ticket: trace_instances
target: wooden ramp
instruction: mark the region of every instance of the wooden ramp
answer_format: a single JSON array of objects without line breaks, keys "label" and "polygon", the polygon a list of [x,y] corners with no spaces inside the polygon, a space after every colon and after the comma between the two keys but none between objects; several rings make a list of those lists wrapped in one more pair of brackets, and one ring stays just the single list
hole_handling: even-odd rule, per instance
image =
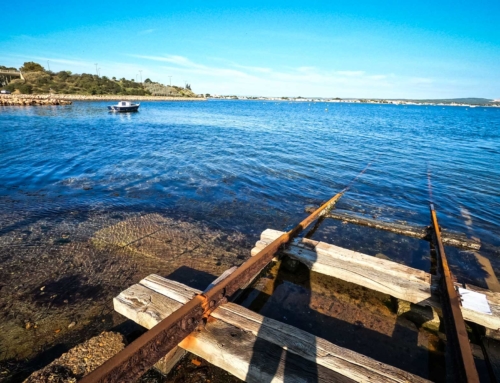
[{"label": "wooden ramp", "polygon": [[[431,226],[420,226],[406,223],[406,224],[382,221],[368,218],[359,214],[349,211],[334,209],[324,215],[325,218],[329,218],[358,225],[365,226],[406,236],[431,241]],[[463,233],[451,233],[447,231],[441,232],[443,244],[460,248],[475,250],[481,249],[481,244],[477,239],[467,238]],[[314,205],[305,208],[305,211],[309,213],[315,209]]]},{"label": "wooden ramp", "polygon": [[[188,351],[227,371],[237,377],[248,382],[328,382],[332,381],[349,382],[423,382],[427,380],[331,343],[297,328],[263,316],[233,303],[225,303],[212,312],[205,325],[199,327],[160,361],[168,370]],[[396,298],[416,304],[441,309],[440,301],[436,295],[438,284],[429,273],[387,260],[378,258],[322,242],[306,239],[297,239],[283,252],[308,266],[311,270],[390,295]],[[153,274],[114,297],[114,309],[128,318],[149,329],[173,313],[201,292],[185,285]],[[500,329],[500,294],[467,285],[467,290],[485,294],[492,314],[487,314],[461,307],[464,319],[494,330]],[[267,228],[252,251],[253,256],[284,233]],[[217,283],[228,271],[213,283]]]},{"label": "wooden ramp", "polygon": [[[307,266],[313,271],[369,288],[418,305],[434,307],[440,309],[441,305],[439,299],[435,294],[438,290],[438,284],[429,273],[387,260],[378,258],[322,242],[307,239],[295,240],[291,246],[284,251],[287,255],[298,260]],[[500,294],[474,286],[466,285],[466,289],[486,295],[492,314],[486,314],[461,307],[464,319],[494,330],[500,329]],[[252,256],[284,232],[268,229],[261,233],[261,238],[252,250]]]},{"label": "wooden ramp", "polygon": [[[267,318],[235,304],[227,303],[216,309],[208,319],[207,323],[182,341],[179,347],[195,354],[215,365],[248,382],[332,382],[429,382],[424,379],[399,369],[376,361],[365,356],[335,345],[292,326]],[[178,309],[200,291],[156,275],[151,275],[121,293],[114,300],[114,309],[128,318],[149,329]],[[173,350],[163,362],[167,363],[177,351]]]}]

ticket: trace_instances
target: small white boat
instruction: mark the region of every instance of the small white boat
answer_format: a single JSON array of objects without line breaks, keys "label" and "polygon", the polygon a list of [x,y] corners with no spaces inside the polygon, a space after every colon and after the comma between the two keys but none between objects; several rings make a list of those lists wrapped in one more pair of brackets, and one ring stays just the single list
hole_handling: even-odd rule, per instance
[{"label": "small white boat", "polygon": [[117,105],[109,106],[108,107],[109,110],[113,112],[137,112],[140,105],[141,104],[134,104],[128,101],[120,101]]}]

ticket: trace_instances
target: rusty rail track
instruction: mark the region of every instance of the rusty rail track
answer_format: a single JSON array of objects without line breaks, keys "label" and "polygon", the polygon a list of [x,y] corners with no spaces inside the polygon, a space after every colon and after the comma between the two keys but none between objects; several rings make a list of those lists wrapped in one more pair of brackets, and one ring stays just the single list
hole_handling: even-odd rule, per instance
[{"label": "rusty rail track", "polygon": [[280,248],[288,243],[315,220],[328,212],[342,196],[348,188],[346,188],[329,200],[290,231],[282,235],[254,256],[244,263],[228,277],[204,293],[198,295],[184,305],[136,340],[101,366],[81,379],[79,383],[95,383],[132,382],[139,377],[199,326],[203,324],[213,310],[230,299],[239,289],[246,285],[269,263]]},{"label": "rusty rail track", "polygon": [[[208,290],[196,296],[102,365],[81,379],[79,383],[100,383],[133,382],[138,378],[198,327],[203,325],[214,310],[219,306],[227,302],[238,292],[252,281],[263,268],[267,266],[279,249],[288,244],[301,232],[317,219],[322,219],[351,186],[369,167],[371,163],[353,179],[349,185],[318,208],[291,230],[283,234],[243,264],[231,274]],[[438,256],[438,265],[441,281],[442,306],[449,351],[452,357],[454,381],[472,383],[479,382],[479,379],[460,307],[460,299],[454,285],[454,281],[448,265],[435,209],[431,202],[430,206],[433,242]]]},{"label": "rusty rail track", "polygon": [[441,236],[441,230],[438,223],[435,208],[431,202],[430,208],[433,236],[438,257],[438,268],[441,278],[440,282],[441,286],[442,307],[448,346],[448,350],[452,354],[454,381],[459,382],[475,383],[480,381],[478,375],[475,365],[464,321],[460,307],[460,299],[458,293],[455,289],[453,277],[450,271]]}]

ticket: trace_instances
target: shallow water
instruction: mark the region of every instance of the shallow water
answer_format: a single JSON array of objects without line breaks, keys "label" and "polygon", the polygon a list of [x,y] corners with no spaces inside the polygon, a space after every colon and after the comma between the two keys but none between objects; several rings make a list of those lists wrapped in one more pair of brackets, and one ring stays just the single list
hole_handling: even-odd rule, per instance
[{"label": "shallow water", "polygon": [[[373,164],[339,202],[338,207],[389,219],[404,220],[420,224],[428,224],[429,178],[432,185],[432,199],[436,204],[441,225],[480,238],[483,243],[499,246],[498,228],[500,224],[500,109],[484,108],[238,101],[209,101],[205,102],[143,102],[139,114],[109,114],[105,102],[76,102],[70,106],[48,107],[1,107],[0,112],[0,210],[6,212],[29,211],[31,217],[50,217],[71,210],[113,209],[122,210],[149,210],[194,218],[222,228],[233,228],[255,236],[267,227],[283,229],[297,222],[304,214],[304,205],[312,203],[320,203],[346,186],[369,163]],[[3,233],[9,230],[8,222],[0,228]]]}]

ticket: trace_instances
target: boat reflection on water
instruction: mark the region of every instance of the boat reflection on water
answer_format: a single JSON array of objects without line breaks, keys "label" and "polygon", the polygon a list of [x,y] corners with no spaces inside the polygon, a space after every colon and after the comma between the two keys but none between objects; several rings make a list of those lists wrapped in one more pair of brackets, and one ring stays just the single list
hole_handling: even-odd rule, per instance
[{"label": "boat reflection on water", "polygon": [[116,114],[116,118],[118,118],[120,122],[131,121],[132,119],[132,113],[136,113],[134,112],[129,112],[127,113],[120,113]]}]

